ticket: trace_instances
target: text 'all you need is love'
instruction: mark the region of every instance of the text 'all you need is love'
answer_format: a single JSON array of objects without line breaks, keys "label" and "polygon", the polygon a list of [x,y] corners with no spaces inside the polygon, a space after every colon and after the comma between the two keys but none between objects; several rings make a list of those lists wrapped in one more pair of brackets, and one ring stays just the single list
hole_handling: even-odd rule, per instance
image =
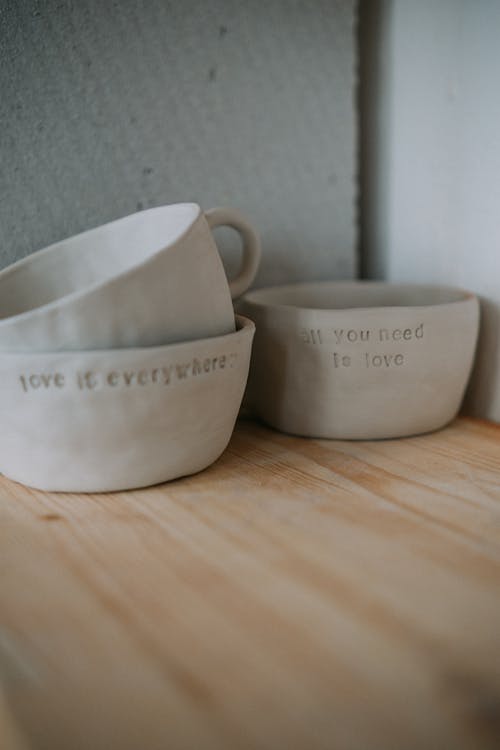
[{"label": "text 'all you need is love'", "polygon": [[[315,329],[301,329],[299,333],[300,339],[303,343],[316,346],[331,345],[344,348],[350,345],[368,344],[377,345],[390,343],[400,344],[423,341],[425,335],[424,324],[421,323],[413,327],[386,327],[370,328],[366,327]],[[345,351],[331,351],[334,368],[349,368],[354,365],[370,368],[380,368],[384,369],[403,366],[406,362],[405,354],[401,351],[386,352],[371,351],[357,352],[357,357]]]}]

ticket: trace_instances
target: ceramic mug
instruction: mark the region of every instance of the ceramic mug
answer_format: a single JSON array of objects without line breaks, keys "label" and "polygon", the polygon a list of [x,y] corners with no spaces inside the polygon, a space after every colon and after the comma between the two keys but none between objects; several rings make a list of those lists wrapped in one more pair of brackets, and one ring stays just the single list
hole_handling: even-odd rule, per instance
[{"label": "ceramic mug", "polygon": [[43,490],[85,492],[120,490],[153,484],[200,471],[216,460],[226,447],[232,432],[246,385],[254,327],[251,321],[237,317],[237,331],[225,335],[191,342],[146,348],[50,353],[0,353],[0,424],[0,471],[12,479]]},{"label": "ceramic mug", "polygon": [[237,308],[257,324],[249,382],[248,403],[257,415],[270,425],[285,432],[312,437],[359,439],[400,437],[434,430],[450,422],[459,409],[472,365],[478,331],[479,305],[474,294],[455,288],[368,282],[323,282],[262,289],[246,293]]},{"label": "ceramic mug", "polygon": [[[232,299],[248,289],[256,273],[260,257],[260,245],[255,231],[237,211],[226,208],[216,208],[203,213],[197,204],[187,203],[148,209],[80,234],[39,251],[0,272],[0,351],[46,351],[98,349],[156,345],[219,335],[234,331],[234,314]],[[243,241],[243,260],[239,276],[228,283],[211,230],[220,225],[229,225],[239,232]]]}]

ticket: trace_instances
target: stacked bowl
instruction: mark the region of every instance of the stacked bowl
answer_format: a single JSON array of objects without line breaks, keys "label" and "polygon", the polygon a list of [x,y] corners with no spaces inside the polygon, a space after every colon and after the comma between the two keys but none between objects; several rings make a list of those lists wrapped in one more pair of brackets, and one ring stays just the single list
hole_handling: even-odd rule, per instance
[{"label": "stacked bowl", "polygon": [[[146,210],[57,243],[20,261],[0,273],[0,471],[12,479],[43,490],[99,492],[145,486],[200,471],[218,458],[230,439],[246,385],[254,328],[253,322],[234,314],[232,299],[243,293],[253,281],[261,255],[257,234],[237,211],[219,208],[203,213],[197,204],[185,203]],[[210,229],[224,224],[238,230],[244,243],[240,274],[229,284]]]}]

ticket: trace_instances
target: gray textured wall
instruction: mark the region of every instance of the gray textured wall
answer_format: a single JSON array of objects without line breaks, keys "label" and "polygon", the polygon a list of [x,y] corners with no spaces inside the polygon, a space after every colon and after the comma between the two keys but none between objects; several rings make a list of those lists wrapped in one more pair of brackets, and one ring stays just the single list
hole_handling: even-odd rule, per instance
[{"label": "gray textured wall", "polygon": [[[1,56],[0,267],[53,241],[151,205],[194,200],[205,208],[222,203],[242,209],[261,230],[265,255],[258,283],[304,278],[349,277],[355,272],[355,223],[354,0],[183,1],[140,0],[24,1],[0,2]],[[236,242],[227,229],[222,231],[222,244],[228,249]]]}]

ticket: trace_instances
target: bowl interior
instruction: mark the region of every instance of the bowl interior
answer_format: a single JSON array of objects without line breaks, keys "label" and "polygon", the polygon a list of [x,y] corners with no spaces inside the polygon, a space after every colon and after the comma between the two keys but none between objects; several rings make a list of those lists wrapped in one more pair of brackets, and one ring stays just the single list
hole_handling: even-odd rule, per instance
[{"label": "bowl interior", "polygon": [[265,306],[273,306],[328,310],[333,309],[373,308],[382,307],[404,307],[440,305],[462,301],[473,296],[468,292],[450,287],[415,284],[393,284],[382,282],[319,282],[263,288],[249,293],[243,298],[250,303]]}]

